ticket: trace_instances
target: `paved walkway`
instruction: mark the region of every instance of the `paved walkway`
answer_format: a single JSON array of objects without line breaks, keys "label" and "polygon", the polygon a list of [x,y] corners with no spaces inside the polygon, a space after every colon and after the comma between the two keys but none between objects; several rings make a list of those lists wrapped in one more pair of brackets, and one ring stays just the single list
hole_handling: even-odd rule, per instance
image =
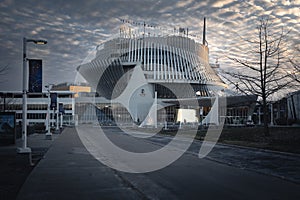
[{"label": "paved walkway", "polygon": [[[112,169],[103,165],[91,155],[90,155],[81,142],[74,128],[66,128],[61,135],[54,135],[54,141],[46,141],[42,135],[33,135],[28,138],[28,146],[37,149],[49,148],[49,150],[30,174],[21,189],[17,198],[18,200],[63,199],[123,199],[146,199],[148,196],[141,192],[143,190],[134,185],[137,180],[131,181],[130,177],[135,175],[119,173]],[[253,153],[251,149],[237,148],[233,151],[231,147],[227,146],[220,146],[211,156],[214,160],[218,161],[223,158],[230,159],[230,163],[234,163],[238,160],[242,160],[241,156]],[[286,163],[290,168],[284,172],[293,173],[299,169],[299,158],[298,157]],[[156,144],[163,144],[169,141],[167,137],[155,137],[150,140]],[[140,179],[143,189],[151,188],[153,185],[147,183],[147,179]],[[189,152],[199,151],[198,143],[191,145]],[[282,155],[274,155],[274,158],[278,157],[281,163],[288,158]],[[252,156],[260,155],[264,152],[258,152]],[[253,163],[247,159],[247,163]],[[261,162],[258,166],[264,166]],[[242,168],[249,168],[242,165]]]},{"label": "paved walkway", "polygon": [[[248,147],[243,147],[234,145],[230,145],[217,143],[212,150],[205,158],[211,160],[221,163],[236,167],[274,176],[300,184],[300,155],[298,154],[288,153],[261,149]],[[156,135],[147,139],[149,141],[159,145],[163,146],[167,144],[171,141],[172,137],[168,136]],[[187,152],[197,156],[202,145],[202,141],[194,140]],[[141,135],[145,135],[145,133],[137,132],[136,130],[135,134]],[[184,140],[180,141],[184,143]]]},{"label": "paved walkway", "polygon": [[51,147],[45,156],[33,170],[27,179],[18,195],[18,200],[32,200],[63,199],[65,200],[70,199],[74,200],[79,199],[100,199],[141,199],[143,198],[139,192],[130,187],[130,185],[120,177],[111,169],[103,165],[89,154],[82,144],[74,129],[70,128],[66,128],[60,136],[53,143]]},{"label": "paved walkway", "polygon": [[32,154],[19,154],[17,152],[17,148],[22,146],[22,140],[17,138],[16,144],[6,145],[5,146],[1,145],[0,148],[0,199],[6,200],[15,199],[21,187],[34,167],[30,163],[36,164],[43,157],[46,152],[51,146],[54,140],[60,136],[57,134],[53,134],[53,140],[45,140],[45,134],[33,134],[28,136],[28,145],[32,150]]}]

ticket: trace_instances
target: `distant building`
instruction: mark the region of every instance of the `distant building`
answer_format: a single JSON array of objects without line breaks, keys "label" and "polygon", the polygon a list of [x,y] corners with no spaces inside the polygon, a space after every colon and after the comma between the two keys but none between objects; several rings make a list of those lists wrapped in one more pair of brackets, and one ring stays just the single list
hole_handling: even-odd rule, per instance
[{"label": "distant building", "polygon": [[[268,103],[269,115],[269,124],[272,125],[285,125],[300,124],[300,90],[298,91],[287,94],[287,96],[276,101],[270,102]],[[259,105],[257,105],[254,112],[253,117],[255,124],[262,124],[263,116],[264,115],[262,107]]]},{"label": "distant building", "polygon": [[62,83],[54,85],[53,86],[51,90],[58,91],[70,91],[74,93],[74,96],[75,98],[79,96],[81,92],[82,93],[89,93],[91,92],[91,88],[88,84],[84,83],[76,83],[78,84],[73,83],[69,83],[65,82],[66,83]]},{"label": "distant building", "polygon": [[289,119],[291,119],[296,122],[300,123],[300,89],[299,91],[291,93],[287,96],[287,110],[288,110],[287,114]]},{"label": "distant building", "polygon": [[[48,95],[50,93],[46,92],[35,94],[28,94],[27,99],[27,121],[28,125],[33,124],[44,124],[46,120],[47,116],[47,111],[49,102]],[[22,92],[12,91],[0,91],[0,111],[11,111],[16,112],[16,122],[18,123],[22,122],[22,108],[23,104],[22,97]],[[63,123],[66,124],[74,123],[73,121],[75,114],[75,102],[73,97],[74,93],[69,91],[51,91],[51,93],[56,93],[58,98],[57,97],[58,102],[63,106],[64,113],[63,116]],[[50,115],[50,122],[55,125],[56,122],[56,115],[55,111],[51,110]]]}]

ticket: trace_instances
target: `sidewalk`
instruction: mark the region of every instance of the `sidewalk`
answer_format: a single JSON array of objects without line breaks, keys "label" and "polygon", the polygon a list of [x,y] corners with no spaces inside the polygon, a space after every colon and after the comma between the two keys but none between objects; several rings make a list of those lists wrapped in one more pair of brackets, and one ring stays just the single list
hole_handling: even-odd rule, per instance
[{"label": "sidewalk", "polygon": [[25,182],[20,191],[17,198],[18,200],[63,199],[70,199],[74,200],[79,199],[142,199],[143,197],[121,178],[111,169],[103,165],[89,154],[82,144],[74,128],[66,128],[63,132],[53,143],[51,147],[45,155],[45,159],[42,159],[32,171]]},{"label": "sidewalk", "polygon": [[[22,185],[34,167],[30,163],[30,154],[17,154],[17,148],[22,146],[22,140],[18,139],[14,145],[4,146],[0,146],[0,176],[1,174],[0,183],[0,199],[6,200],[15,199]],[[37,164],[38,162],[43,156],[50,147],[55,139],[60,136],[58,134],[53,135],[53,140],[45,140],[45,134],[32,134],[27,137],[28,145],[32,150],[32,160],[33,164]]]},{"label": "sidewalk", "polygon": [[[161,188],[160,182],[153,182],[141,175],[121,173],[103,165],[91,155],[90,155],[82,144],[76,132],[76,128],[66,128],[61,134],[53,134],[53,140],[45,140],[45,134],[36,134],[28,136],[28,146],[32,148],[33,152],[33,160],[36,164],[39,158],[41,159],[35,167],[30,167],[28,158],[17,159],[14,163],[15,171],[11,171],[7,172],[1,168],[0,191],[0,199],[36,200],[45,199],[133,199],[144,199],[147,197],[144,191],[150,189],[152,194],[156,194]],[[273,152],[270,159],[266,154],[270,154],[270,152],[258,151],[255,149],[234,147],[226,145],[217,145],[210,154],[210,160],[228,164],[240,168],[244,168],[270,175],[275,171],[277,177],[278,173],[285,180],[288,176],[299,178],[299,157],[292,158]],[[8,147],[0,147],[0,155],[8,156],[15,158],[21,155],[16,153],[16,146],[10,146]],[[146,141],[159,146],[168,143],[171,138],[167,137],[156,136]],[[188,153],[198,155],[201,143],[196,141],[190,147]],[[12,163],[8,163],[4,169],[9,169]],[[118,139],[120,135],[111,135]],[[19,140],[17,146],[21,146],[21,140]],[[130,145],[135,147],[137,143],[133,143]],[[1,161],[0,166],[3,165]]]}]

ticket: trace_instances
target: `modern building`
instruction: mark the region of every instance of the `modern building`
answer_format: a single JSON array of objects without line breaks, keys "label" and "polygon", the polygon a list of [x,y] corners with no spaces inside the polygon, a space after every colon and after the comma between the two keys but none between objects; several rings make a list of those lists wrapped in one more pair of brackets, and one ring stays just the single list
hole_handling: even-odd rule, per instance
[{"label": "modern building", "polygon": [[74,93],[74,96],[75,98],[80,96],[80,93],[89,93],[91,92],[91,88],[88,84],[84,83],[72,83],[64,82],[59,84],[53,85],[52,90],[57,91],[69,91]]},{"label": "modern building", "polygon": [[[50,98],[48,98],[49,92],[45,91],[44,93],[28,94],[27,97],[27,125],[40,124],[46,124],[48,106],[50,102]],[[22,109],[23,105],[22,96],[22,92],[12,91],[0,91],[0,111],[5,112],[16,112],[16,122],[17,124],[22,122]],[[57,103],[62,105],[64,111],[63,118],[63,124],[74,124],[75,108],[75,101],[73,97],[74,92],[66,91],[52,91],[49,93],[53,93],[57,94]],[[50,110],[50,122],[52,125],[56,124],[58,120],[56,110]]]},{"label": "modern building", "polygon": [[[272,101],[268,102],[268,124],[278,126],[283,125],[295,125],[295,124],[299,125],[300,123],[300,91],[297,91],[289,93],[284,97],[275,101]],[[263,119],[264,115],[262,107],[259,103],[256,106],[252,117],[255,124],[259,125],[263,124]]]},{"label": "modern building", "polygon": [[[226,84],[220,79],[213,68],[209,63],[209,49],[205,35],[205,18],[202,44],[193,35],[189,35],[187,29],[178,28],[178,30],[164,31],[151,26],[148,26],[144,23],[139,26],[133,26],[132,23],[125,22],[120,28],[120,33],[97,47],[97,52],[95,58],[90,62],[80,65],[77,69],[80,74],[86,79],[90,86],[96,90],[98,97],[87,108],[94,105],[97,112],[98,118],[103,118],[120,123],[132,121],[139,124],[162,123],[166,121],[171,123],[175,123],[179,122],[184,123],[218,123],[221,117],[226,118],[226,123],[233,124],[245,123],[247,119],[251,118],[257,96],[245,96],[239,95],[228,89]],[[220,116],[216,119],[212,120],[212,116],[208,114],[213,104],[217,98],[227,98],[228,112]],[[156,104],[158,112],[154,114],[150,111]]]},{"label": "modern building", "polygon": [[290,93],[285,97],[274,102],[270,102],[270,123],[276,125],[285,125],[300,124],[300,91],[296,91]]}]

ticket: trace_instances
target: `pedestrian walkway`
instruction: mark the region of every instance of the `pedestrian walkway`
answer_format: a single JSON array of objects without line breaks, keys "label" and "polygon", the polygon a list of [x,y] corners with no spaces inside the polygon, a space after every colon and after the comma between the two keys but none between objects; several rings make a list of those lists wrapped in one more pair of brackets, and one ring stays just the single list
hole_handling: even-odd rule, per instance
[{"label": "pedestrian walkway", "polygon": [[74,200],[79,199],[140,199],[143,197],[136,191],[113,170],[103,165],[89,154],[82,144],[74,128],[66,128],[58,138],[54,140],[52,145],[44,157],[33,170],[22,187],[17,198],[18,200],[63,199],[65,200],[70,199]]},{"label": "pedestrian walkway", "polygon": [[54,140],[59,137],[59,134],[53,134],[53,140],[45,140],[45,134],[32,134],[27,137],[28,144],[27,146],[31,148],[32,152],[31,154],[17,154],[17,148],[22,146],[22,138],[16,140],[16,144],[6,145],[5,146],[1,145],[0,148],[0,177],[1,175],[0,184],[0,200],[12,199],[16,199],[17,194],[27,177],[30,173],[34,167],[38,162],[44,155],[46,151],[50,148]]},{"label": "pedestrian walkway", "polygon": [[[157,199],[160,197],[168,197],[172,199],[178,195],[183,194],[190,188],[181,189],[185,187],[184,180],[194,182],[191,190],[193,195],[198,195],[198,186],[213,188],[221,186],[221,188],[227,187],[226,178],[224,183],[215,182],[216,178],[211,178],[212,174],[209,174],[213,167],[216,171],[215,177],[229,177],[233,179],[229,181],[233,187],[229,190],[240,192],[237,187],[244,191],[252,190],[257,191],[258,186],[259,192],[265,195],[272,190],[277,191],[281,195],[285,195],[285,190],[295,192],[298,185],[287,181],[283,179],[291,180],[287,177],[298,177],[299,167],[299,158],[292,155],[286,155],[282,153],[258,151],[257,149],[236,147],[227,145],[217,145],[209,155],[209,159],[201,159],[195,158],[198,154],[201,143],[195,140],[185,155],[173,164],[161,170],[152,173],[140,174],[134,174],[118,172],[102,164],[97,160],[86,150],[78,136],[75,128],[66,128],[62,134],[54,135],[54,141],[45,141],[41,135],[34,135],[29,137],[29,146],[35,148],[44,146],[50,148],[28,177],[20,191],[17,200],[54,199]],[[110,139],[120,146],[136,152],[139,148],[146,151],[159,148],[159,146],[167,144],[171,138],[164,136],[157,136],[146,139],[139,138],[134,140],[128,135],[124,134],[120,129],[114,128],[107,128]],[[267,191],[266,189],[257,185],[254,188],[253,184],[256,180],[269,183]],[[94,128],[87,129],[83,126],[84,133],[88,133],[88,130],[94,133]],[[268,175],[281,176],[281,180]],[[229,167],[223,163],[231,165],[235,167]],[[261,172],[261,173],[248,172],[250,171]],[[283,188],[282,191],[277,188]],[[262,173],[269,176],[261,175]],[[225,192],[229,191],[225,188]],[[233,191],[228,197],[234,193]],[[253,194],[251,192],[245,194]]]}]

